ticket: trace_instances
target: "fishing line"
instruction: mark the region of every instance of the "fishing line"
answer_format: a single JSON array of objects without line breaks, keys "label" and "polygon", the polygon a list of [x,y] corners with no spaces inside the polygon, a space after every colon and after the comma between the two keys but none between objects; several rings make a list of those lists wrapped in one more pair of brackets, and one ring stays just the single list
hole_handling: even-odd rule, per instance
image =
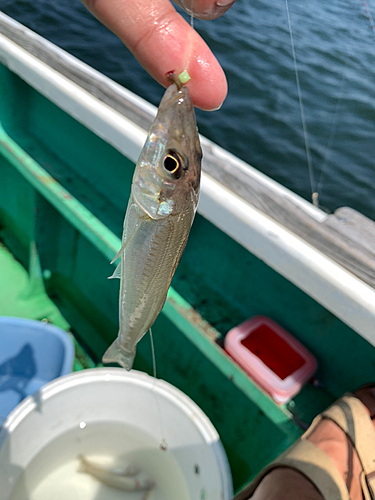
[{"label": "fishing line", "polygon": [[[343,86],[344,79],[344,75],[342,71],[342,76],[340,85],[339,96],[336,103],[333,120],[332,121],[331,130],[326,149],[326,153],[324,158],[322,167],[320,177],[318,182],[317,191],[321,194],[324,179],[326,172],[326,167],[331,155],[332,151],[332,146],[335,136],[338,119],[337,119],[339,112],[341,109],[344,85]],[[367,19],[368,19],[372,33],[375,40],[375,24],[374,19],[371,13],[370,8],[366,0],[362,0]],[[345,69],[346,62],[344,67]]]},{"label": "fishing line", "polygon": [[317,190],[318,193],[322,194],[323,184],[326,172],[326,168],[332,153],[333,148],[332,147],[335,137],[337,129],[338,117],[342,104],[342,99],[344,92],[344,72],[342,74],[339,91],[339,95],[336,102],[334,114],[331,125],[331,129],[322,166],[320,176],[318,181]]},{"label": "fishing line", "polygon": [[156,381],[157,376],[156,367],[156,362],[154,344],[153,337],[151,327],[149,329],[151,345],[152,358],[153,370],[153,376]]},{"label": "fishing line", "polygon": [[315,206],[319,207],[318,194],[315,187],[315,181],[312,162],[310,150],[308,134],[306,121],[301,90],[299,75],[294,43],[292,27],[290,15],[289,11],[288,0],[285,0],[285,3],[287,16],[291,45],[293,61],[295,74],[297,89],[299,104],[303,131],[307,161],[312,195],[312,201]]},{"label": "fishing line", "polygon": [[153,372],[153,381],[151,390],[152,390],[154,396],[157,409],[158,416],[160,429],[160,437],[161,435],[160,444],[160,449],[167,451],[168,447],[165,437],[164,427],[163,422],[161,410],[158,396],[155,390],[154,390],[157,384],[157,378],[156,361],[154,344],[152,332],[151,327],[149,329],[151,345],[152,358]]},{"label": "fishing line", "polygon": [[195,0],[189,0],[188,3],[189,5],[190,21],[191,26],[194,30],[194,6]]},{"label": "fishing line", "polygon": [[363,3],[367,18],[368,18],[372,32],[375,40],[375,25],[374,20],[371,13],[368,3],[367,4],[366,0],[363,0]]},{"label": "fishing line", "polygon": [[[342,102],[342,98],[344,94],[344,72],[342,69],[342,74],[339,91],[339,95],[336,102],[335,108],[334,115],[331,125],[331,130],[329,138],[327,143],[326,152],[324,157],[320,175],[317,187],[317,192],[322,193],[323,185],[324,180],[326,172],[326,168],[333,150],[332,146],[335,138],[337,128],[338,118],[339,113],[341,110]],[[368,20],[375,40],[375,23],[368,4],[366,0],[362,1],[367,18]],[[347,60],[345,60],[343,69],[346,69]]]}]

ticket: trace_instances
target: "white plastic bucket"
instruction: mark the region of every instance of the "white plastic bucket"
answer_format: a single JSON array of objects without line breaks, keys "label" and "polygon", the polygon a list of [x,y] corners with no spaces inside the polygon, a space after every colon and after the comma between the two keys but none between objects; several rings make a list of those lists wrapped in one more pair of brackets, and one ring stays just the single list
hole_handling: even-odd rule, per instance
[{"label": "white plastic bucket", "polygon": [[[166,498],[186,498],[190,500],[230,500],[232,496],[232,484],[230,471],[225,453],[216,430],[206,416],[194,402],[179,390],[164,381],[154,379],[143,373],[115,368],[99,368],[70,374],[46,385],[36,394],[27,398],[10,413],[0,433],[0,479],[2,500],[38,500],[47,496],[36,493],[44,477],[60,467],[71,453],[89,455],[95,452],[91,444],[102,433],[106,442],[117,441],[116,446],[120,446],[124,456],[136,457],[140,464],[156,483],[157,487],[150,500]],[[138,500],[143,498],[143,493],[126,493],[113,490],[87,474],[76,474],[76,481],[92,481],[81,494],[76,494],[80,487],[73,481],[64,481],[64,485],[71,485],[61,498],[99,500],[117,498]],[[116,429],[120,426],[130,429],[129,434],[106,435],[106,429]],[[49,498],[60,498],[58,492],[48,491]],[[160,446],[163,437],[167,442],[167,451],[162,450]],[[180,491],[167,492],[168,488]],[[176,482],[171,486],[172,479]]]}]

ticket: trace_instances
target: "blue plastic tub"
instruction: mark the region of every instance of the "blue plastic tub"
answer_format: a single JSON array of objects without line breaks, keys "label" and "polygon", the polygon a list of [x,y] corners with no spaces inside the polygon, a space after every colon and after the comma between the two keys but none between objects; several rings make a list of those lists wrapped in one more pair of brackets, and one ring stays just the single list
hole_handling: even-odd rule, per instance
[{"label": "blue plastic tub", "polygon": [[74,348],[72,340],[66,332],[55,326],[32,320],[18,318],[0,317],[0,423],[4,421],[9,412],[23,399],[39,390],[46,383],[60,376],[70,373],[72,369],[74,358]]}]

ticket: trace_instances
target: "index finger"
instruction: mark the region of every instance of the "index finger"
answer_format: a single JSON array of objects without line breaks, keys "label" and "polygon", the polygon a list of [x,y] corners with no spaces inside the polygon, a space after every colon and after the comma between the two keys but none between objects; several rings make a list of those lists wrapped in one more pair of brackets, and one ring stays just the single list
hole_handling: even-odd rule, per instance
[{"label": "index finger", "polygon": [[217,60],[201,37],[176,11],[169,0],[82,0],[92,13],[119,37],[131,51],[145,69],[160,83],[164,86],[168,86],[166,74],[173,70],[177,74],[187,70],[191,78],[188,84],[190,95],[195,106],[205,110],[211,110],[219,108],[227,95],[227,82],[223,71]]}]

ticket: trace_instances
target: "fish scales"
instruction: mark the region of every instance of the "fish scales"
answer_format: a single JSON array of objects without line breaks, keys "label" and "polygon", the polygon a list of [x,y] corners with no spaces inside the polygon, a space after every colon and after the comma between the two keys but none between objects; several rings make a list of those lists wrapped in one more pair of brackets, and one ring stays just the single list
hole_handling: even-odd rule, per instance
[{"label": "fish scales", "polygon": [[119,307],[120,325],[118,337],[103,356],[103,362],[117,362],[128,370],[132,367],[137,343],[152,325],[163,307],[172,278],[183,253],[195,214],[199,196],[201,165],[201,151],[193,107],[186,87],[179,88],[174,84],[167,89],[160,104],[157,116],[150,130],[136,167],[133,179],[131,194],[124,221],[121,255],[121,271],[114,274],[121,279]]},{"label": "fish scales", "polygon": [[[120,336],[125,346],[127,338],[131,339],[134,332],[138,329],[146,331],[155,320],[163,305],[172,278],[186,244],[187,236],[191,226],[191,217],[178,217],[172,216],[166,220],[158,221],[147,220],[139,229],[124,253],[122,263],[122,279],[120,297],[129,297],[124,307],[120,307]],[[165,252],[159,252],[162,245]],[[132,265],[135,261],[137,265]]]}]

